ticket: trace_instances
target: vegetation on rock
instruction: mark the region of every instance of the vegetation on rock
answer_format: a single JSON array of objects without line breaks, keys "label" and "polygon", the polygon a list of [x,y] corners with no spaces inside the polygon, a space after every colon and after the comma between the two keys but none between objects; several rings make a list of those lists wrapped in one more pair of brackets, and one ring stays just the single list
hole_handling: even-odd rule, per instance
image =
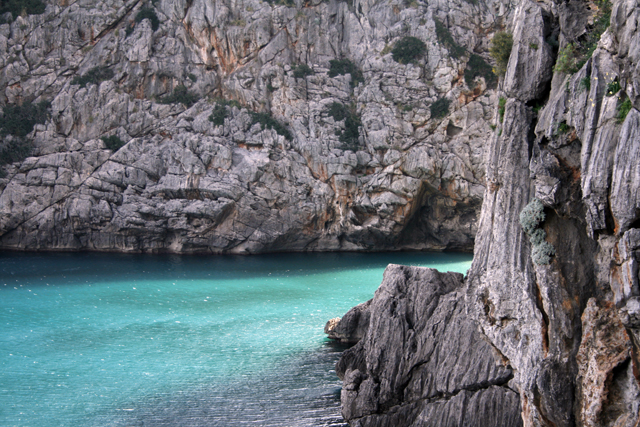
[{"label": "vegetation on rock", "polygon": [[42,124],[49,118],[49,113],[50,101],[43,101],[36,104],[29,102],[25,102],[21,105],[4,105],[3,112],[0,118],[0,135],[12,135],[20,137],[24,137],[31,132],[36,124]]},{"label": "vegetation on rock", "polygon": [[224,125],[224,120],[231,115],[230,114],[227,108],[234,106],[241,109],[241,105],[235,100],[216,99],[216,104],[211,115],[210,114],[209,119],[215,126],[220,126]]},{"label": "vegetation on rock", "polygon": [[535,198],[521,211],[519,218],[520,223],[523,229],[528,236],[532,245],[532,258],[533,262],[539,265],[546,265],[551,262],[551,258],[555,253],[555,249],[551,244],[546,241],[546,232],[540,227],[545,219],[544,206],[539,199]]},{"label": "vegetation on rock", "polygon": [[513,39],[511,34],[504,32],[497,32],[491,40],[491,45],[489,50],[490,54],[496,62],[495,73],[499,75],[505,75],[513,44]]},{"label": "vegetation on rock", "polygon": [[475,87],[475,79],[478,77],[483,77],[488,89],[494,89],[497,85],[497,77],[492,68],[483,58],[476,54],[471,54],[471,55],[464,72],[465,81],[469,87]]},{"label": "vegetation on rock", "polygon": [[29,156],[32,151],[33,145],[31,139],[27,138],[27,135],[32,132],[35,125],[44,123],[49,117],[49,112],[50,102],[46,101],[35,104],[31,102],[26,102],[21,105],[5,105],[0,116],[0,134],[4,140],[0,148],[0,166],[20,161]]},{"label": "vegetation on rock", "polygon": [[258,123],[260,124],[263,130],[267,129],[271,129],[275,130],[278,135],[284,136],[288,140],[292,140],[292,136],[289,130],[282,124],[275,119],[268,113],[264,113],[250,112],[252,119],[252,125]]},{"label": "vegetation on rock", "polygon": [[350,74],[351,78],[351,87],[356,87],[360,82],[364,82],[364,77],[362,73],[353,62],[348,59],[342,59],[340,60],[330,60],[330,67],[328,75],[330,77],[335,77],[341,75]]},{"label": "vegetation on rock", "polygon": [[504,97],[500,97],[499,100],[498,106],[499,120],[501,124],[503,122],[506,104],[506,100]]},{"label": "vegetation on rock", "polygon": [[293,76],[296,78],[303,78],[307,76],[315,74],[314,73],[314,71],[306,64],[302,63],[297,65],[293,67]]},{"label": "vegetation on rock", "polygon": [[41,0],[4,0],[0,2],[0,15],[11,12],[13,19],[24,13],[28,15],[35,15],[44,13],[46,8],[46,4]]},{"label": "vegetation on rock", "polygon": [[611,11],[611,4],[609,0],[600,0],[595,2],[599,9],[596,14],[592,25],[581,39],[566,44],[558,53],[556,64],[554,67],[555,72],[570,74],[577,72],[593,54],[602,35],[610,25]]},{"label": "vegetation on rock", "polygon": [[455,59],[457,59],[466,53],[466,49],[462,46],[458,45],[453,38],[448,28],[441,22],[436,18],[434,18],[435,23],[436,27],[436,35],[439,43],[446,47],[449,51],[450,55]]},{"label": "vegetation on rock", "polygon": [[448,99],[443,97],[439,99],[430,105],[431,119],[437,119],[445,117],[449,112],[450,103],[452,103]]},{"label": "vegetation on rock", "polygon": [[359,129],[362,125],[361,119],[356,110],[355,105],[346,106],[338,102],[334,102],[328,107],[327,114],[332,117],[336,122],[345,120],[345,129],[340,130],[336,130],[336,135],[338,135],[340,140],[343,144],[342,148],[356,151],[359,145]]},{"label": "vegetation on rock", "polygon": [[101,138],[105,145],[107,149],[111,150],[115,152],[120,148],[125,145],[125,142],[121,140],[118,136],[114,135],[107,137],[101,137]]},{"label": "vegetation on rock", "polygon": [[200,99],[198,95],[188,91],[184,85],[177,85],[171,94],[161,98],[159,101],[160,103],[165,104],[182,103],[186,108],[190,108],[193,105]]},{"label": "vegetation on rock", "polygon": [[627,98],[622,102],[618,104],[617,109],[618,114],[617,115],[617,122],[622,124],[625,120],[628,114],[631,110],[633,108],[633,104],[629,98]]},{"label": "vegetation on rock", "polygon": [[136,23],[140,23],[143,19],[149,19],[152,27],[152,30],[155,31],[159,28],[159,19],[156,14],[153,8],[147,7],[142,7],[136,16],[135,21]]},{"label": "vegetation on rock", "polygon": [[405,36],[395,44],[391,52],[394,60],[399,63],[404,64],[414,63],[424,55],[427,49],[425,43],[416,37],[409,36]]},{"label": "vegetation on rock", "polygon": [[100,67],[95,67],[90,70],[84,75],[75,77],[71,82],[71,84],[76,85],[80,85],[81,88],[83,88],[88,84],[95,84],[97,85],[104,81],[112,79],[114,76],[114,72],[109,68],[105,66],[98,66]]}]

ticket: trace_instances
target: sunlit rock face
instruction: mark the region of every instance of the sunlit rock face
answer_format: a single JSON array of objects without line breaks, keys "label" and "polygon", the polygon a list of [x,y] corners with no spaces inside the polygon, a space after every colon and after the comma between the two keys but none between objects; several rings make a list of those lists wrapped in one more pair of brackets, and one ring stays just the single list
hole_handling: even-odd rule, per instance
[{"label": "sunlit rock face", "polygon": [[[475,51],[487,59],[488,37],[513,11],[509,3],[368,1],[358,2],[249,2],[160,0],[156,2],[103,2],[85,1],[48,3],[44,14],[19,16],[0,27],[0,102],[4,105],[50,101],[49,118],[28,135],[34,146],[29,158],[3,166],[0,182],[0,245],[5,248],[90,250],[255,253],[273,251],[410,249],[472,250],[485,183],[485,157],[492,130],[496,93],[482,77],[464,79],[470,52]],[[422,40],[427,48],[424,54],[402,64],[393,59],[393,46],[406,35]],[[453,55],[435,25],[442,25],[465,55]],[[115,135],[124,147],[110,150],[102,139]],[[331,61],[349,60],[353,71],[332,69]],[[264,113],[276,122],[259,124],[254,113]],[[347,118],[331,113],[336,103],[351,116]],[[96,69],[107,70],[106,78],[96,78]]]}]

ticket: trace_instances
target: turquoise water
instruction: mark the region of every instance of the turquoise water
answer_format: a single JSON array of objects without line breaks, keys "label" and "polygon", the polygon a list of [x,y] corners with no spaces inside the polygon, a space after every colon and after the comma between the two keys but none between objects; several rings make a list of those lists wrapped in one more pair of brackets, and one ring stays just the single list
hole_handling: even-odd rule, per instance
[{"label": "turquoise water", "polygon": [[0,252],[0,426],[315,426],[344,425],[339,414],[340,382],[333,369],[342,349],[328,341],[322,331],[327,319],[343,315],[349,308],[372,297],[382,279],[382,272],[388,263],[429,266],[445,271],[467,272],[472,256],[465,254],[389,253],[362,254],[340,253],[239,256],[180,256],[58,253],[32,254]]}]

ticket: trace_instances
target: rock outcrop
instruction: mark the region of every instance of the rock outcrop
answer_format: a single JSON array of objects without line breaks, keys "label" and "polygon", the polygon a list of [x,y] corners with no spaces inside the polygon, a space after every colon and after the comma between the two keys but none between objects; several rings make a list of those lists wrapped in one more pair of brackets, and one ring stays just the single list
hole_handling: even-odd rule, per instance
[{"label": "rock outcrop", "polygon": [[[39,249],[246,253],[307,250],[472,249],[484,186],[484,152],[496,97],[482,77],[463,79],[469,56],[453,57],[435,32],[437,22],[466,50],[487,49],[485,35],[507,11],[498,3],[415,3],[368,1],[295,2],[174,0],[46,3],[43,15],[4,15],[0,31],[0,103],[6,107],[32,101],[50,101],[50,118],[27,135],[34,141],[31,157],[0,167],[0,248]],[[427,54],[403,65],[395,61],[390,50],[405,35],[426,41]],[[109,150],[102,138],[116,137],[126,145]],[[437,100],[448,100],[445,110],[431,109]],[[333,67],[331,61],[346,61],[352,66]],[[0,151],[10,143],[5,135]]]},{"label": "rock outcrop", "polygon": [[[522,425],[519,394],[508,386],[514,374],[506,362],[478,330],[474,321],[466,315],[463,276],[457,273],[440,273],[432,269],[391,265],[385,271],[383,281],[372,300],[363,307],[370,317],[369,326],[364,336],[356,345],[345,352],[337,365],[336,370],[343,382],[342,399],[342,414],[354,426],[514,426]],[[344,329],[357,328],[353,321],[337,326]]]},{"label": "rock outcrop", "polygon": [[[640,295],[638,263],[640,259],[639,159],[640,155],[638,65],[640,58],[640,4],[635,0],[593,4],[521,1],[506,26],[514,38],[507,71],[498,88],[502,107],[496,116],[498,128],[491,138],[487,162],[485,192],[472,265],[464,284],[464,309],[469,323],[478,326],[478,334],[489,343],[514,375],[507,385],[518,393],[524,426],[637,426],[640,421]],[[410,372],[397,382],[393,404],[389,403],[386,383],[415,355],[410,334],[382,335],[374,326],[386,319],[387,313],[371,311],[370,326],[361,342],[344,356],[338,367],[346,366],[342,409],[352,425],[392,425],[399,407],[411,406]],[[452,365],[436,357],[427,371],[434,377],[450,375]],[[458,333],[467,336],[469,327],[450,323],[453,332],[442,332],[431,339],[439,343]],[[375,336],[374,349],[386,349],[389,342],[403,349],[392,356],[367,347]],[[467,425],[446,419],[440,424],[421,418],[406,425]],[[424,286],[432,280],[413,276],[408,286]],[[499,421],[469,425],[511,425]],[[445,356],[455,362],[459,354],[452,352]],[[610,13],[610,27],[597,38],[608,22]]]}]

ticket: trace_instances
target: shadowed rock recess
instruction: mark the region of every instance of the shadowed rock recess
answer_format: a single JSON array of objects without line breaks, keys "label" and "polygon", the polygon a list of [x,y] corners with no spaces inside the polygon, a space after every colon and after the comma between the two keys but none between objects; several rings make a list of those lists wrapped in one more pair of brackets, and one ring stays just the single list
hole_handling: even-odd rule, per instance
[{"label": "shadowed rock recess", "polygon": [[[367,328],[357,345],[345,353],[337,368],[344,381],[342,396],[343,414],[351,425],[490,426],[640,426],[640,131],[640,31],[640,2],[634,0],[592,3],[517,2],[502,24],[514,40],[506,72],[499,82],[495,119],[496,129],[487,145],[486,186],[475,244],[473,264],[463,284],[447,285],[456,276],[390,266],[369,308]],[[488,362],[474,366],[465,366],[466,353],[478,351]],[[469,399],[454,411],[447,409],[459,399]],[[443,309],[450,295],[457,305]],[[470,403],[481,392],[484,404]],[[444,312],[442,321],[437,317],[441,306]],[[519,421],[509,417],[519,411]]]}]

